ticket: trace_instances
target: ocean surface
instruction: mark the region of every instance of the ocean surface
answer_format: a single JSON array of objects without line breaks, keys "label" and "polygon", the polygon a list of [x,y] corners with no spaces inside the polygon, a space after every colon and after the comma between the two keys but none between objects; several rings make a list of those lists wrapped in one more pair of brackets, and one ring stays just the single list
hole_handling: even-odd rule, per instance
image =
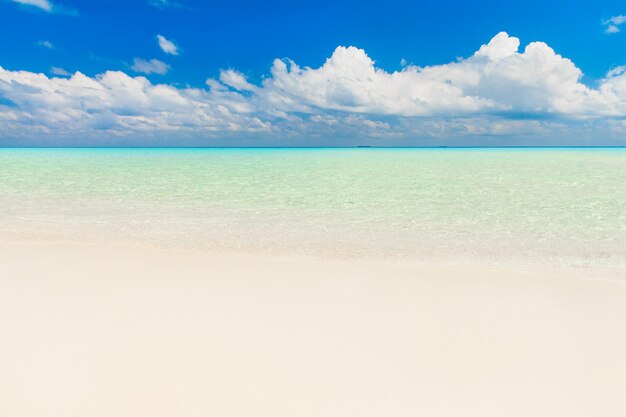
[{"label": "ocean surface", "polygon": [[364,149],[0,149],[0,242],[74,241],[117,242],[252,252],[341,257],[374,257],[446,262],[565,266],[607,269],[626,272],[626,149],[591,148],[577,149]]}]

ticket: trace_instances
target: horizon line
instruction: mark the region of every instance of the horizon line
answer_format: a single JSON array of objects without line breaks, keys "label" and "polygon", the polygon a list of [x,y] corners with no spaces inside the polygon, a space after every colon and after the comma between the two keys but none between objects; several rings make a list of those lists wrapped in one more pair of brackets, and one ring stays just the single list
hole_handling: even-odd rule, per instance
[{"label": "horizon line", "polygon": [[448,146],[444,145],[440,146],[373,146],[367,145],[345,146],[27,146],[4,146],[0,145],[0,150],[9,149],[605,149],[626,148],[626,145],[539,145],[515,145],[509,146],[505,145],[495,146]]}]

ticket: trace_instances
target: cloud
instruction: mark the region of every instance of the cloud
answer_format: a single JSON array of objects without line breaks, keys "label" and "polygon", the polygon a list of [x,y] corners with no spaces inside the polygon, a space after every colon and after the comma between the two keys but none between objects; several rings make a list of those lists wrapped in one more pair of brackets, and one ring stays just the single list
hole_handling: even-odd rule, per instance
[{"label": "cloud", "polygon": [[[235,137],[248,137],[252,140],[350,140],[372,138],[388,143],[433,143],[461,138],[465,144],[475,144],[472,140],[499,140],[494,138],[516,137],[525,144],[560,139],[568,143],[600,135],[603,140],[613,139],[622,144],[626,128],[626,67],[613,68],[593,89],[581,82],[582,72],[572,61],[558,54],[544,42],[533,42],[520,49],[520,40],[501,32],[470,56],[450,63],[421,67],[408,64],[399,71],[389,72],[377,66],[363,49],[339,46],[322,65],[316,68],[302,67],[287,59],[276,59],[261,83],[253,83],[240,71],[233,69],[222,70],[218,77],[207,79],[207,88],[178,87],[153,83],[143,76],[134,77],[119,71],[109,71],[91,78],[77,71],[67,79],[67,73],[50,71],[63,77],[51,77],[26,71],[13,71],[0,68],[0,104],[0,117],[0,137],[39,137],[43,134],[74,138],[98,138],[102,140],[167,135],[168,140],[218,140]],[[146,74],[165,74],[170,66],[160,61],[135,58],[132,70]]]},{"label": "cloud", "polygon": [[179,55],[178,46],[160,34],[156,37],[160,48],[167,54],[175,55]]},{"label": "cloud", "polygon": [[606,29],[605,28],[605,33],[610,34],[612,34],[620,32],[620,29],[615,25],[608,25]]},{"label": "cloud", "polygon": [[153,74],[151,73],[162,75],[166,74],[169,71],[170,67],[169,65],[161,61],[156,59],[146,60],[139,58],[135,58],[131,69],[136,72],[147,74]]},{"label": "cloud", "polygon": [[612,78],[618,76],[622,74],[626,71],[626,65],[622,65],[624,66],[619,66],[612,69],[607,72],[606,78]]},{"label": "cloud", "polygon": [[602,25],[606,26],[605,33],[612,34],[620,32],[619,26],[626,22],[626,16],[622,15],[618,15],[602,21]]},{"label": "cloud", "polygon": [[52,73],[54,75],[66,77],[71,75],[69,72],[62,68],[53,66],[52,68],[51,66],[50,73]]},{"label": "cloud", "polygon": [[78,11],[70,7],[54,3],[49,0],[8,0],[14,2],[27,7],[32,10],[40,10],[46,12],[46,13],[61,14],[72,16],[78,16]]},{"label": "cloud", "polygon": [[43,40],[36,43],[40,46],[50,49],[55,49],[55,47],[53,43],[47,40]]},{"label": "cloud", "polygon": [[257,87],[247,81],[244,75],[236,70],[231,69],[227,70],[221,71],[219,79],[222,84],[226,86],[230,87],[238,91],[247,91],[249,92],[256,91],[259,89]]},{"label": "cloud", "polygon": [[176,1],[172,0],[148,0],[148,3],[153,6],[161,9],[177,7],[180,7],[180,3]]},{"label": "cloud", "polygon": [[319,69],[302,68],[290,60],[276,60],[271,69],[271,77],[266,78],[255,97],[267,105],[282,111],[315,112],[321,109],[354,113],[390,115],[413,117],[444,115],[451,116],[482,113],[511,113],[581,115],[599,112],[603,107],[595,97],[599,92],[591,90],[579,82],[583,74],[571,61],[557,54],[546,43],[534,42],[528,45],[523,52],[519,52],[519,39],[500,33],[470,57],[462,61],[427,67],[408,66],[399,71],[390,73],[376,67],[374,62],[363,50],[353,47],[338,47]]},{"label": "cloud", "polygon": [[612,17],[604,21],[604,24],[607,24],[620,25],[626,22],[626,16],[622,15],[618,15],[613,17]]},{"label": "cloud", "polygon": [[47,12],[52,12],[53,10],[53,5],[50,1],[46,0],[12,0],[13,2],[18,3],[23,5],[32,6],[40,9]]}]

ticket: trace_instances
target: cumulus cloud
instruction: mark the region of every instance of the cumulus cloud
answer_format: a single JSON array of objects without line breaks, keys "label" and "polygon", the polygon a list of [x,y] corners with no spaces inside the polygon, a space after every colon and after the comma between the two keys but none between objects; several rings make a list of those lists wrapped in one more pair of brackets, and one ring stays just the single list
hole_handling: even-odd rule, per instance
[{"label": "cumulus cloud", "polygon": [[52,77],[25,71],[9,71],[0,67],[0,96],[13,104],[1,109],[0,113],[14,124],[22,124],[25,128],[36,127],[41,131],[74,132],[81,134],[102,130],[115,134],[155,130],[178,131],[194,131],[199,128],[209,130],[226,130],[251,129],[262,127],[263,123],[251,117],[245,103],[235,97],[229,98],[221,94],[213,95],[206,90],[187,88],[179,89],[166,85],[155,85],[143,77],[132,77],[120,71],[110,71],[92,78],[77,72],[69,78]]},{"label": "cumulus cloud", "polygon": [[338,47],[320,68],[302,68],[290,60],[276,60],[271,69],[271,76],[264,80],[256,95],[266,106],[283,111],[315,112],[321,109],[356,113],[407,116],[462,115],[482,113],[523,113],[540,115],[557,114],[572,116],[584,116],[614,110],[605,97],[601,98],[599,91],[590,89],[580,82],[583,73],[568,59],[557,54],[543,42],[532,42],[520,53],[518,39],[501,32],[469,58],[448,64],[425,67],[409,66],[391,73],[376,67],[374,62],[363,50],[353,47]]},{"label": "cumulus cloud", "polygon": [[176,44],[170,40],[169,40],[160,34],[156,36],[159,47],[163,50],[162,51],[168,54],[174,55],[178,55],[179,53],[178,48]]},{"label": "cumulus cloud", "polygon": [[626,22],[626,16],[622,15],[617,15],[605,20],[602,22],[605,27],[605,33],[612,34],[620,32],[619,26]]},{"label": "cumulus cloud", "polygon": [[[26,71],[13,71],[0,68],[0,133],[25,136],[49,133],[74,137],[133,137],[148,133],[165,132],[173,138],[188,137],[221,138],[236,135],[271,138],[369,137],[384,140],[408,138],[494,137],[512,135],[534,138],[564,133],[592,136],[603,129],[615,136],[623,135],[626,124],[618,122],[626,116],[626,67],[614,68],[593,88],[581,83],[582,73],[572,61],[558,54],[544,42],[533,42],[520,49],[520,40],[501,32],[470,56],[447,64],[422,67],[408,64],[398,71],[388,72],[381,68],[361,48],[340,47],[318,68],[302,67],[288,59],[275,60],[268,75],[259,83],[253,83],[241,72],[234,69],[223,70],[218,77],[207,80],[207,88],[178,87],[153,83],[143,76],[133,77],[118,71],[109,71],[91,78],[78,72],[67,78],[51,77]],[[136,58],[132,70],[146,74],[165,74],[170,66],[155,59],[149,61]]]},{"label": "cumulus cloud", "polygon": [[159,60],[155,59],[147,60],[139,58],[134,58],[133,65],[130,67],[133,71],[146,74],[155,74],[164,75],[169,71],[170,67],[169,65]]}]

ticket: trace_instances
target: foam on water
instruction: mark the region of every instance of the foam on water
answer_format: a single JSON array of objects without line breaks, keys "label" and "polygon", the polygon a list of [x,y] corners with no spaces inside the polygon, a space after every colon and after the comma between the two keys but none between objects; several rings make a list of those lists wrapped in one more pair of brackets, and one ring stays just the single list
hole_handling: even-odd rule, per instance
[{"label": "foam on water", "polygon": [[99,149],[62,150],[5,149],[0,151],[0,240],[65,240],[69,239],[120,240],[131,242],[329,256],[377,256],[431,260],[587,266],[626,271],[626,149],[185,149]]}]

